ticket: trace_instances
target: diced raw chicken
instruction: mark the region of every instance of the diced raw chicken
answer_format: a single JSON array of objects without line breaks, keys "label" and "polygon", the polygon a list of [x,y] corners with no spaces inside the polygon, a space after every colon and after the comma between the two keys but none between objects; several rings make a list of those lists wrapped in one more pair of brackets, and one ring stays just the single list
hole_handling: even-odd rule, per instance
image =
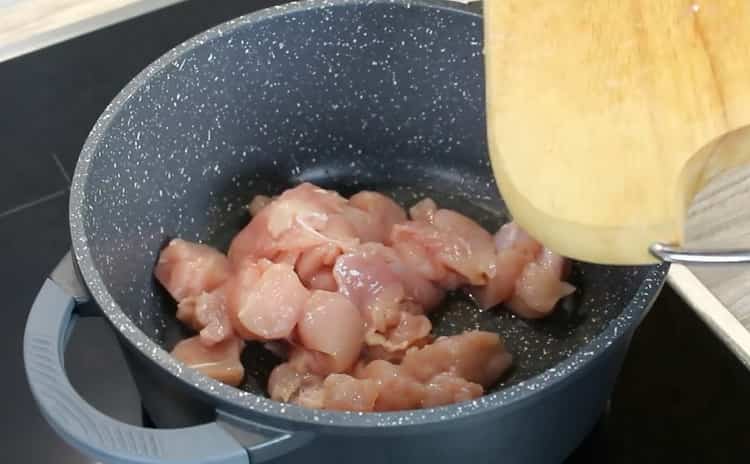
[{"label": "diced raw chicken", "polygon": [[362,312],[367,328],[382,332],[398,324],[400,315],[399,304],[405,297],[405,290],[400,278],[391,268],[385,259],[382,252],[385,247],[368,246],[373,244],[368,244],[339,257],[336,262],[333,273],[340,293],[348,298]]},{"label": "diced raw chicken", "polygon": [[480,397],[484,392],[483,386],[476,383],[470,382],[465,379],[449,373],[440,373],[435,376],[423,386],[423,397],[420,406],[424,408],[434,407],[466,401]]},{"label": "diced raw chicken", "polygon": [[248,210],[252,216],[256,216],[261,210],[273,201],[270,196],[262,195],[256,195],[252,200],[248,206]]},{"label": "diced raw chicken", "polygon": [[350,213],[349,220],[356,230],[358,235],[362,242],[376,242],[383,243],[387,242],[392,226],[406,221],[407,217],[405,211],[389,197],[376,192],[362,191],[352,196],[349,200],[349,205],[366,213],[364,216]]},{"label": "diced raw chicken", "polygon": [[284,402],[289,402],[298,392],[302,384],[302,379],[306,374],[300,373],[288,363],[283,363],[276,366],[271,372],[269,378],[267,387],[269,395],[273,400]]},{"label": "diced raw chicken", "polygon": [[[441,209],[434,213],[433,224],[417,221],[411,221],[393,226],[390,239],[394,243],[413,243],[411,253],[432,257],[432,270],[439,270],[436,266],[441,265],[465,278],[471,285],[484,285],[495,273],[495,248],[492,236],[472,220],[451,210]],[[459,279],[445,280],[445,285],[460,284]],[[405,249],[406,245],[401,245],[400,251]],[[417,265],[414,269],[425,269]],[[420,252],[419,245],[426,253]]]},{"label": "diced raw chicken", "polygon": [[[391,269],[398,277],[401,281],[405,291],[406,298],[411,302],[422,307],[422,312],[430,311],[438,306],[445,296],[445,291],[435,283],[414,270],[410,265],[397,251],[387,248],[384,257],[388,263]],[[452,273],[448,272],[442,277],[445,278]]]},{"label": "diced raw chicken", "polygon": [[246,339],[253,340],[258,339],[257,335],[249,331],[239,319],[238,314],[238,310],[241,306],[258,281],[265,270],[257,263],[248,258],[242,261],[241,266],[237,266],[235,274],[226,284],[225,293],[226,309],[232,325],[237,334]]},{"label": "diced raw chicken", "polygon": [[204,292],[198,295],[185,298],[178,305],[176,318],[199,332],[201,341],[208,346],[221,342],[232,336],[234,332],[226,308],[226,290],[224,285],[208,293]]},{"label": "diced raw chicken", "polygon": [[340,213],[346,205],[347,200],[334,191],[320,188],[310,183],[304,183],[285,191],[273,203],[274,214],[269,223],[269,230],[272,236],[277,237],[292,228],[300,215],[313,218],[322,215]]},{"label": "diced raw chicken", "polygon": [[333,275],[333,268],[320,268],[315,274],[310,277],[306,283],[309,289],[313,290],[318,289],[316,290],[338,291],[338,285]]},{"label": "diced raw chicken", "polygon": [[187,297],[199,295],[203,292],[210,292],[226,281],[230,275],[230,267],[227,258],[220,252],[204,244],[193,243],[180,239],[173,239],[161,252],[154,271],[155,277],[178,302]]},{"label": "diced raw chicken", "polygon": [[327,376],[323,383],[324,397],[324,409],[330,410],[353,411],[357,411],[366,412],[373,411],[378,396],[379,390],[378,385],[375,381],[367,379],[358,379],[345,374],[332,374]]},{"label": "diced raw chicken", "polygon": [[[386,361],[395,364],[400,364],[405,356],[406,350],[389,351],[381,345],[377,344],[373,345],[366,345],[362,352],[362,358],[359,360],[366,363],[378,360]],[[423,344],[415,344],[415,346],[419,347],[423,346]]]},{"label": "diced raw chicken", "polygon": [[418,381],[402,367],[382,360],[377,360],[358,368],[355,373],[357,378],[374,380],[377,384],[380,392],[374,406],[374,411],[390,411],[439,406],[472,399],[479,397],[485,392],[482,385],[468,381],[452,373],[441,372],[424,382]]},{"label": "diced raw chicken", "polygon": [[295,267],[301,256],[302,256],[303,252],[298,250],[292,251],[284,251],[277,253],[275,257],[273,262],[281,264],[287,264],[293,267]]},{"label": "diced raw chicken", "polygon": [[297,328],[300,340],[305,348],[329,355],[331,359],[331,369],[335,372],[344,372],[350,369],[358,358],[363,345],[365,328],[363,320],[358,309],[345,297],[338,293],[316,290],[312,294],[304,306],[303,313]]},{"label": "diced raw chicken", "polygon": [[571,294],[575,291],[575,287],[568,283],[561,280],[566,263],[564,258],[548,249],[544,248],[536,261],[527,264],[520,277],[516,282],[513,297],[508,304],[511,310],[523,318],[540,318],[549,314],[555,307],[559,299]]},{"label": "diced raw chicken", "polygon": [[409,208],[409,215],[412,220],[424,222],[432,224],[434,219],[434,215],[438,208],[435,202],[430,198],[425,198]]},{"label": "diced raw chicken", "polygon": [[525,255],[514,249],[505,249],[497,251],[496,260],[496,273],[484,286],[473,286],[469,288],[469,293],[472,297],[482,309],[489,309],[496,306],[501,303],[509,300],[514,292],[516,281],[529,261]]},{"label": "diced raw chicken", "polygon": [[274,368],[269,376],[268,387],[269,396],[274,400],[278,401],[295,403],[306,407],[319,409],[323,407],[323,378],[312,374],[301,372],[295,369],[291,363],[282,363]]},{"label": "diced raw chicken", "polygon": [[541,244],[533,238],[514,222],[510,222],[503,225],[494,236],[495,245],[497,250],[513,249],[521,253],[529,261],[534,260],[541,250]]},{"label": "diced raw chicken", "polygon": [[364,411],[372,411],[379,391],[377,382],[367,379],[358,379],[345,374],[332,373],[324,378],[317,375],[304,372],[304,366],[298,363],[288,362],[276,366],[269,377],[268,390],[272,399],[285,402],[290,402],[311,408],[335,410]]},{"label": "diced raw chicken", "polygon": [[274,258],[278,252],[275,242],[269,231],[269,221],[272,215],[271,207],[266,207],[259,211],[251,220],[232,240],[229,248],[228,255],[230,262],[235,266],[240,262],[246,259],[252,260],[256,260],[260,258]]},{"label": "diced raw chicken", "polygon": [[[379,346],[389,353],[396,353],[395,359],[400,359],[409,347],[416,346],[422,346],[428,341],[432,327],[430,320],[424,316],[420,315],[413,315],[403,311],[400,315],[400,321],[397,326],[390,329],[384,334],[369,330],[365,336],[365,343],[371,347]],[[395,358],[388,356],[389,361]],[[400,351],[401,355],[397,355]]]},{"label": "diced raw chicken", "polygon": [[250,338],[269,340],[286,338],[292,333],[302,314],[303,307],[309,296],[309,292],[302,284],[291,266],[287,264],[272,264],[255,280],[257,271],[249,266],[232,284],[227,296],[227,305],[230,316],[235,323],[235,329],[240,335]]},{"label": "diced raw chicken", "polygon": [[233,337],[209,347],[202,343],[198,335],[178,342],[171,353],[176,359],[214,379],[233,386],[238,386],[244,378],[244,368],[240,361],[240,355],[244,346],[244,342],[237,338]]},{"label": "diced raw chicken", "polygon": [[395,250],[376,243],[366,243],[338,258],[334,267],[334,277],[338,285],[339,292],[348,297],[364,313],[368,328],[384,333],[399,322],[400,307],[407,301],[420,306],[424,309],[432,309],[443,299],[444,293],[440,288],[425,278],[411,270]]},{"label": "diced raw chicken", "polygon": [[416,408],[420,406],[425,394],[423,385],[415,380],[411,376],[403,374],[400,367],[384,360],[375,360],[366,365],[359,368],[355,371],[355,376],[362,379],[369,379],[375,381],[379,389],[379,393],[374,406],[374,411],[392,411]]},{"label": "diced raw chicken", "polygon": [[387,337],[388,345],[393,349],[403,349],[411,346],[429,337],[432,327],[430,320],[426,317],[421,315],[414,315],[403,311],[400,316],[400,320],[399,324],[388,332]]},{"label": "diced raw chicken", "polygon": [[266,341],[262,344],[265,349],[272,353],[277,357],[281,359],[288,359],[289,355],[290,347],[288,343],[289,339],[285,340],[276,340]]},{"label": "diced raw chicken", "polygon": [[322,189],[310,183],[304,183],[282,193],[278,198],[260,210],[250,222],[232,241],[229,251],[229,257],[232,262],[247,257],[274,259],[279,252],[302,251],[322,244],[331,243],[345,249],[357,243],[354,230],[341,214],[348,201],[333,191]]},{"label": "diced raw chicken", "polygon": [[441,373],[449,373],[486,387],[493,385],[510,366],[513,358],[506,349],[503,341],[497,334],[483,331],[469,331],[458,335],[439,337],[431,344],[418,349],[408,351],[403,360],[401,366],[406,373],[413,376],[419,381],[426,382]]},{"label": "diced raw chicken", "polygon": [[322,378],[315,376],[308,376],[303,379],[302,385],[296,397],[293,401],[296,404],[303,407],[314,409],[324,409],[325,393]]},{"label": "diced raw chicken", "polygon": [[443,234],[443,236],[453,238],[445,243],[449,246],[439,251],[439,255],[447,266],[468,279],[469,283],[476,284],[484,283],[495,274],[495,263],[494,256],[495,248],[493,238],[487,231],[474,221],[454,211],[446,209],[439,209],[434,214],[433,223]]},{"label": "diced raw chicken", "polygon": [[431,323],[425,314],[441,302],[446,292],[465,287],[484,309],[506,301],[514,312],[525,317],[542,317],[550,312],[559,298],[575,290],[565,282],[569,261],[545,249],[515,223],[505,224],[493,237],[474,221],[454,211],[440,208],[427,197],[409,209],[409,218],[400,206],[381,193],[362,191],[347,200],[335,192],[306,183],[287,190],[277,197],[256,196],[248,207],[253,219],[233,240],[227,257],[207,246],[175,239],[162,253],[154,274],[178,302],[177,319],[201,333],[178,344],[172,352],[177,358],[215,378],[237,386],[245,373],[239,359],[244,342],[240,338],[263,341],[265,347],[286,361],[273,370],[267,383],[270,398],[310,408],[359,411],[387,411],[431,407],[477,398],[506,372],[513,360],[500,337],[492,332],[470,331],[433,340]]},{"label": "diced raw chicken", "polygon": [[332,269],[337,257],[341,254],[341,249],[333,244],[327,243],[304,251],[300,255],[295,265],[295,269],[300,279],[308,288],[312,288],[313,279],[317,278],[319,280],[315,285],[328,285],[330,290],[336,290],[335,283],[333,289],[330,289],[330,281],[321,284],[321,273],[328,272],[333,280]]},{"label": "diced raw chicken", "polygon": [[323,377],[340,371],[337,361],[333,356],[320,352],[308,349],[300,345],[293,345],[290,351],[288,363],[300,372],[307,373],[311,373]]},{"label": "diced raw chicken", "polygon": [[513,221],[502,226],[494,236],[495,245],[497,250],[496,261],[496,275],[490,279],[486,285],[470,287],[468,291],[481,308],[488,309],[511,299],[514,293],[517,281],[528,264],[536,259],[542,248],[541,244],[530,236],[519,226]]},{"label": "diced raw chicken", "polygon": [[417,240],[410,240],[408,236],[406,240],[400,240],[401,234],[405,229],[398,229],[393,235],[395,240],[391,247],[396,251],[406,267],[412,272],[433,282],[438,282],[445,278],[449,270],[441,263]]}]

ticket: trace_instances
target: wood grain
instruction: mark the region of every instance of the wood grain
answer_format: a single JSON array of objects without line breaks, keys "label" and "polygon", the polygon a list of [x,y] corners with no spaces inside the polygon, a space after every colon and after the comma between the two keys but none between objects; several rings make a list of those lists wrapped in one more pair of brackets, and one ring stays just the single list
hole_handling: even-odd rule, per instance
[{"label": "wood grain", "polygon": [[145,13],[179,2],[184,0],[18,0],[0,8],[0,62],[115,23]]},{"label": "wood grain", "polygon": [[606,264],[638,264],[655,262],[648,249],[653,242],[683,244],[686,209],[695,192],[715,176],[750,159],[750,150],[736,150],[750,144],[750,131],[733,132],[750,124],[750,3],[745,0],[700,1],[686,0],[486,0],[484,5],[488,135],[493,168],[504,198],[516,220],[549,247],[570,257]]},{"label": "wood grain", "polygon": [[[728,265],[724,266],[674,266],[670,274],[670,283],[691,305],[708,326],[718,335],[746,366],[750,369],[750,265]],[[687,221],[686,246],[693,248],[709,248],[714,249],[741,248],[750,249],[750,167],[735,169],[713,179],[696,197],[689,209]]]},{"label": "wood grain", "polygon": [[[687,229],[686,245],[692,248],[743,248],[750,249],[750,166],[733,171],[709,184],[705,190],[699,193],[689,211]],[[750,265],[733,265],[731,266],[690,266],[690,270],[698,277],[735,316],[750,331]]]}]

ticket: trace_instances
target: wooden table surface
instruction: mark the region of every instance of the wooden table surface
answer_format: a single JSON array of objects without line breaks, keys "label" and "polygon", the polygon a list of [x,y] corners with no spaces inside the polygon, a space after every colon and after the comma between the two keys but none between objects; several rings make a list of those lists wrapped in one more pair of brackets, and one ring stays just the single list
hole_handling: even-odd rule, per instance
[{"label": "wooden table surface", "polygon": [[28,53],[33,51],[116,23],[121,21],[165,7],[184,0],[0,0],[0,62]]},{"label": "wooden table surface", "polygon": [[[185,0],[0,0],[0,62],[28,53],[36,50]],[[750,369],[750,265],[715,267],[688,267],[676,265],[670,270],[669,283],[693,308],[696,312]],[[750,166],[716,179],[696,199],[690,210],[687,228],[687,247],[750,247]],[[472,0],[455,0],[465,4]]]},{"label": "wooden table surface", "polygon": [[[729,345],[748,367],[750,367],[750,265],[744,265],[675,267],[671,272],[670,281],[703,318]],[[696,198],[690,208],[686,229],[686,247],[719,249],[734,248],[750,249],[750,166],[732,171],[710,183]],[[709,291],[700,291],[701,284]]]}]

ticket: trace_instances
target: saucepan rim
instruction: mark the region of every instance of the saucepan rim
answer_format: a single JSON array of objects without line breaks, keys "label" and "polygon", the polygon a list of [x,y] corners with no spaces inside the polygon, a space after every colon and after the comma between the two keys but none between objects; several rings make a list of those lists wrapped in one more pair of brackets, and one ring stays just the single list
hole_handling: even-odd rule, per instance
[{"label": "saucepan rim", "polygon": [[195,48],[245,26],[286,15],[313,9],[348,5],[380,3],[433,8],[452,11],[476,17],[481,22],[481,15],[467,10],[460,5],[442,0],[304,0],[266,9],[230,20],[193,37],[170,50],[144,69],[125,86],[106,108],[93,127],[85,143],[77,164],[71,188],[69,216],[73,251],[80,271],[91,294],[106,316],[127,342],[186,384],[199,389],[218,405],[224,405],[235,411],[244,411],[277,423],[326,427],[370,428],[374,426],[400,430],[404,428],[465,418],[491,410],[517,405],[542,392],[553,388],[604,352],[618,337],[627,333],[633,324],[637,324],[660,290],[664,282],[668,265],[655,265],[650,268],[632,300],[625,307],[620,315],[611,321],[596,337],[550,369],[522,382],[472,401],[423,410],[383,413],[364,413],[319,411],[281,403],[218,382],[182,365],[137,327],[122,310],[110,293],[96,266],[88,244],[83,214],[87,199],[85,194],[93,159],[98,155],[100,143],[106,135],[111,122],[133,94],[164,68]]}]

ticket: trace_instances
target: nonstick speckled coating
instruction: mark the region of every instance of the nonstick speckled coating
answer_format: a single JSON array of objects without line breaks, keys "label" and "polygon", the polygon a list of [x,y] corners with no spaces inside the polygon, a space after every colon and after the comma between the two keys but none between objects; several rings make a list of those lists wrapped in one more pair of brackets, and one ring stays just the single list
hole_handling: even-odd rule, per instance
[{"label": "nonstick speckled coating", "polygon": [[250,15],[216,27],[169,52],[134,79],[108,107],[92,131],[77,166],[71,197],[71,226],[75,254],[86,283],[105,314],[125,338],[153,360],[188,383],[237,406],[300,422],[357,426],[406,426],[470,415],[517,401],[553,384],[596,355],[641,318],[662,285],[667,267],[609,267],[575,264],[573,279],[581,289],[575,314],[560,312],[547,321],[527,323],[505,311],[480,313],[463,298],[452,298],[435,318],[438,333],[456,333],[466,328],[493,330],[506,337],[517,366],[495,392],[473,402],[433,409],[398,413],[361,414],[312,411],[267,400],[262,390],[272,357],[261,363],[253,347],[245,355],[250,375],[242,390],[228,387],[183,367],[165,352],[185,333],[174,316],[175,306],[155,282],[151,274],[159,249],[174,236],[221,246],[249,219],[243,207],[257,193],[272,194],[305,180],[348,193],[369,188],[392,194],[407,206],[425,195],[475,218],[488,228],[496,228],[507,218],[489,167],[485,131],[481,17],[445,3],[337,0],[296,3]]}]

